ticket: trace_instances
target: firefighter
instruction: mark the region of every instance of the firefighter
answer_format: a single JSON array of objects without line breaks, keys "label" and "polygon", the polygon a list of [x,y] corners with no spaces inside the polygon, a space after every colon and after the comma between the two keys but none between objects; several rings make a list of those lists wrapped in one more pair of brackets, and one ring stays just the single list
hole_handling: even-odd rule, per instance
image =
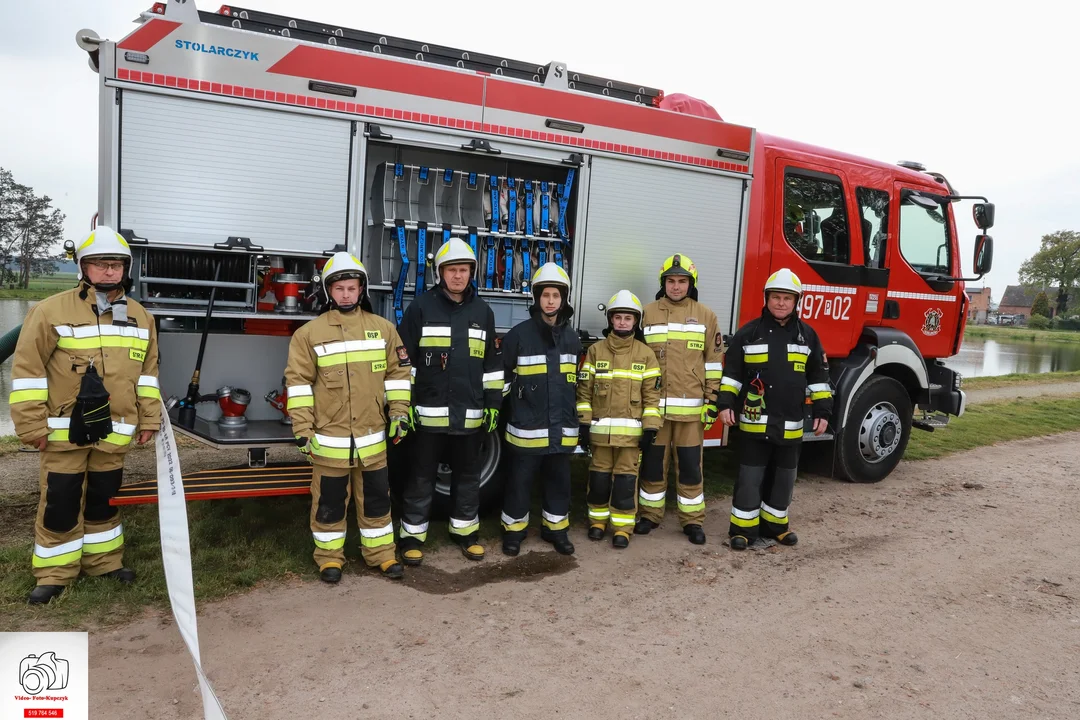
[{"label": "firefighter", "polygon": [[608,325],[603,332],[605,339],[590,346],[578,377],[577,402],[580,447],[587,452],[591,451],[587,495],[590,540],[602,540],[609,522],[613,530],[612,545],[616,548],[627,548],[637,512],[637,476],[641,453],[653,444],[662,423],[659,407],[661,373],[655,355],[644,342],[640,327],[642,306],[638,297],[625,288],[610,299],[606,309]]},{"label": "firefighter", "polygon": [[[793,546],[799,539],[789,527],[788,510],[793,492],[804,429],[806,397],[812,402],[812,431],[819,436],[827,429],[833,403],[827,362],[816,332],[796,315],[802,287],[799,277],[785,267],[770,275],[764,287],[765,306],[760,317],[744,325],[732,338],[726,354],[719,402],[721,422],[730,427],[739,425],[740,466],[733,497],[729,528],[730,546],[736,550],[744,550],[762,535]],[[775,468],[770,478],[766,475],[770,466]]]},{"label": "firefighter", "polygon": [[131,252],[124,238],[109,228],[100,225],[75,249],[79,285],[42,301],[29,311],[18,340],[12,368],[11,416],[21,442],[40,451],[40,494],[31,567],[38,583],[29,596],[29,604],[45,604],[58,596],[81,574],[109,577],[127,585],[135,581],[135,572],[123,566],[124,532],[118,510],[108,502],[121,487],[124,459],[133,439],[141,446],[150,440],[161,424],[156,331],[152,317],[139,303],[128,297]]},{"label": "firefighter", "polygon": [[393,325],[373,312],[367,293],[367,273],[362,263],[347,252],[336,252],[323,268],[322,285],[329,305],[325,312],[296,331],[291,340],[285,376],[289,410],[297,446],[313,463],[310,522],[315,545],[314,556],[323,582],[336,583],[340,580],[345,557],[346,517],[350,496],[355,502],[364,561],[390,579],[401,579],[404,567],[396,560],[386,459],[387,435],[396,444],[411,430],[409,369],[406,351]]},{"label": "firefighter", "polygon": [[569,322],[574,312],[569,304],[570,278],[558,264],[550,262],[540,267],[532,279],[533,304],[530,309],[530,318],[518,324],[503,338],[502,351],[510,403],[505,436],[511,455],[501,518],[503,530],[502,552],[516,557],[527,534],[532,481],[538,475],[543,485],[541,538],[552,544],[558,553],[571,556],[575,549],[568,536],[570,493],[570,457],[578,444],[579,427],[575,409],[578,364],[582,349],[578,335]]},{"label": "firefighter", "polygon": [[420,565],[423,557],[421,547],[427,536],[438,465],[447,458],[451,469],[449,535],[469,560],[482,560],[485,550],[478,542],[481,446],[486,434],[495,431],[502,399],[503,371],[497,352],[494,313],[477,294],[471,282],[476,273],[477,260],[468,243],[453,237],[439,248],[434,260],[437,285],[414,300],[406,310],[400,330],[413,370],[413,409],[417,430],[411,442],[412,472],[406,481],[399,543],[405,565]]},{"label": "firefighter", "polygon": [[644,450],[640,472],[639,516],[635,529],[635,534],[647,534],[661,523],[665,506],[669,457],[674,456],[677,479],[677,501],[680,524],[692,544],[705,544],[706,538],[702,526],[705,513],[702,473],[703,432],[711,428],[717,417],[716,397],[722,373],[723,338],[715,314],[698,300],[698,273],[693,261],[685,255],[675,254],[664,261],[659,276],[661,286],[655,301],[645,308],[643,320],[645,341],[656,355],[662,372],[660,411],[664,421],[655,443]]}]

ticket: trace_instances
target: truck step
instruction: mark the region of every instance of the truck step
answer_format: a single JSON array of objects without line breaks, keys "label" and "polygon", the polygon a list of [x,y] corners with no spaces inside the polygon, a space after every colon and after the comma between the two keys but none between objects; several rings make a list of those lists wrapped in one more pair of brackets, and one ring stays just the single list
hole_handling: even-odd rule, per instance
[{"label": "truck step", "polygon": [[[312,466],[308,464],[279,463],[260,468],[241,466],[195,472],[182,476],[186,500],[203,500],[309,494],[312,480]],[[110,502],[113,506],[157,503],[157,479],[124,485]]]},{"label": "truck step", "polygon": [[937,413],[935,414],[925,414],[921,417],[913,418],[912,426],[916,428],[930,432],[937,428],[943,428],[949,425],[950,416],[944,413]]}]

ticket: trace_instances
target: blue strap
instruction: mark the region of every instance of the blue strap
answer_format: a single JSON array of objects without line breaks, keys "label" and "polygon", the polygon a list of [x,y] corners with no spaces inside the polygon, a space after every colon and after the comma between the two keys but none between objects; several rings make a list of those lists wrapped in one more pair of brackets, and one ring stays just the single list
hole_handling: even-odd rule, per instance
[{"label": "blue strap", "polygon": [[442,244],[447,243],[451,238],[452,232],[451,234],[452,226],[450,223],[444,223],[442,227]]},{"label": "blue strap", "polygon": [[407,236],[403,220],[399,219],[395,221],[395,230],[398,241],[398,247],[401,263],[398,280],[393,290],[393,302],[396,324],[400,325],[403,317],[403,295],[408,273],[409,262],[407,244]]},{"label": "blue strap", "polygon": [[564,239],[569,239],[566,223],[566,219],[569,201],[576,170],[571,168],[568,172],[565,184],[560,184],[558,188],[559,196],[559,213],[558,228],[559,236]]},{"label": "blue strap", "polygon": [[417,241],[417,258],[415,274],[415,286],[414,295],[420,295],[425,291],[426,287],[427,251],[427,235],[428,227],[426,222],[418,222]]},{"label": "blue strap", "polygon": [[549,182],[541,182],[541,221],[539,233],[542,237],[550,234],[550,211]]},{"label": "blue strap", "polygon": [[529,285],[531,281],[531,261],[529,244],[526,238],[521,241],[522,247],[522,263],[523,267],[522,288],[522,292],[528,293],[529,289]]},{"label": "blue strap", "polygon": [[493,283],[496,272],[496,248],[494,236],[489,235],[486,242],[487,254],[485,288],[491,290],[494,288]]},{"label": "blue strap", "polygon": [[514,240],[507,236],[504,240],[505,264],[503,284],[503,290],[508,292],[512,290],[512,277],[514,262],[513,263],[514,253]]},{"label": "blue strap", "polygon": [[418,178],[419,184],[426,184],[428,180],[429,174],[429,168],[422,166],[419,169]]},{"label": "blue strap", "polygon": [[516,234],[517,210],[517,202],[516,179],[509,177],[507,178],[508,194],[508,211],[507,232],[511,234]]},{"label": "blue strap", "polygon": [[490,233],[499,233],[499,192],[498,185],[499,181],[498,176],[490,176],[489,180],[491,204],[491,208]]},{"label": "blue strap", "polygon": [[[468,242],[473,252],[474,256],[478,256],[477,246],[478,240],[478,229],[474,226],[470,226],[468,229]],[[472,283],[475,290],[477,287],[478,263],[477,265],[477,272],[475,272]]]},{"label": "blue strap", "polygon": [[471,190],[475,190],[477,186],[477,173],[471,171],[468,176],[467,183],[467,187]]},{"label": "blue strap", "polygon": [[454,171],[448,167],[444,172],[443,179],[443,183],[447,186],[452,185],[453,181]]},{"label": "blue strap", "polygon": [[525,196],[525,232],[527,236],[532,236],[534,232],[533,201],[533,186],[532,181],[526,180],[524,184]]},{"label": "blue strap", "polygon": [[396,180],[400,180],[403,179],[404,173],[404,165],[401,163],[396,163],[394,166],[394,175]]},{"label": "blue strap", "polygon": [[546,241],[541,237],[538,242],[538,247],[539,253],[538,262],[542,267],[547,261],[547,245]]}]

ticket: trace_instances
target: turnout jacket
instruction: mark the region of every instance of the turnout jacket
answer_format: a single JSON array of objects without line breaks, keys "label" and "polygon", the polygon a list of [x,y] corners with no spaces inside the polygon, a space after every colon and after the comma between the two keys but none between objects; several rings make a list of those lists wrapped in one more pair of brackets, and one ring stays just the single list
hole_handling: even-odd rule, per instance
[{"label": "turnout jacket", "polygon": [[716,399],[722,373],[723,341],[715,314],[705,305],[688,296],[676,303],[665,296],[645,307],[642,322],[646,342],[656,355],[662,374],[660,412],[666,420],[680,422],[700,422],[703,405]]},{"label": "turnout jacket", "polygon": [[722,409],[732,409],[739,416],[739,430],[778,444],[801,442],[804,431],[805,404],[808,398],[812,405],[812,417],[829,419],[832,409],[832,393],[825,356],[816,332],[795,315],[782,327],[765,308],[760,317],[749,322],[735,333],[727,350],[718,406]]},{"label": "turnout jacket", "polygon": [[68,441],[70,419],[84,375],[92,364],[108,390],[113,431],[104,439],[91,446],[102,452],[122,454],[127,451],[136,432],[146,430],[158,431],[161,420],[161,402],[158,381],[158,349],[153,317],[135,300],[122,297],[112,304],[127,303],[127,323],[115,325],[111,308],[99,315],[94,288],[84,285],[52,296],[35,305],[28,313],[19,336],[12,367],[12,389],[9,399],[11,416],[20,441],[30,443],[47,436],[46,452],[79,449]]},{"label": "turnout jacket", "polygon": [[611,332],[602,340],[590,346],[578,376],[577,399],[577,412],[579,425],[590,425],[590,444],[630,447],[637,445],[644,429],[659,429],[662,423],[659,407],[661,380],[660,369],[653,350],[633,336],[622,338]]},{"label": "turnout jacket", "polygon": [[385,459],[387,416],[399,416],[408,416],[411,391],[407,353],[393,325],[379,315],[357,308],[347,314],[333,308],[296,330],[291,340],[285,378],[288,397],[287,405],[295,437],[309,439],[308,449],[314,462],[331,467],[353,467],[358,459],[363,467],[375,466]]},{"label": "turnout jacket", "polygon": [[578,423],[575,406],[578,364],[582,349],[578,335],[568,321],[574,312],[568,306],[554,327],[547,325],[535,304],[530,311],[531,318],[518,324],[502,340],[502,352],[509,402],[505,439],[520,452],[533,454],[573,453],[577,445]]},{"label": "turnout jacket", "polygon": [[457,303],[448,296],[441,283],[413,300],[405,312],[399,330],[412,366],[413,385],[412,400],[420,429],[433,432],[456,434],[472,433],[480,429],[485,409],[501,407],[504,372],[497,353],[494,315],[491,309],[475,292],[471,285],[466,288],[462,303]]}]

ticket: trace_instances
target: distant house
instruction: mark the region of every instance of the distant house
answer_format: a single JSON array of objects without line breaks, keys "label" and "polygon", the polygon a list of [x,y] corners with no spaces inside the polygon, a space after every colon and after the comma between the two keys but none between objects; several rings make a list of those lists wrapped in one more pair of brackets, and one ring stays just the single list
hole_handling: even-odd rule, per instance
[{"label": "distant house", "polygon": [[1040,287],[1032,286],[1010,285],[1006,289],[999,304],[998,313],[1002,315],[1023,316],[1025,323],[1030,318],[1032,305],[1036,296],[1041,292],[1045,292],[1049,301],[1051,316],[1054,314],[1058,288],[1049,286]]},{"label": "distant house", "polygon": [[978,289],[968,289],[967,292],[969,299],[968,322],[976,324],[986,324],[991,302],[991,288],[980,288]]}]

